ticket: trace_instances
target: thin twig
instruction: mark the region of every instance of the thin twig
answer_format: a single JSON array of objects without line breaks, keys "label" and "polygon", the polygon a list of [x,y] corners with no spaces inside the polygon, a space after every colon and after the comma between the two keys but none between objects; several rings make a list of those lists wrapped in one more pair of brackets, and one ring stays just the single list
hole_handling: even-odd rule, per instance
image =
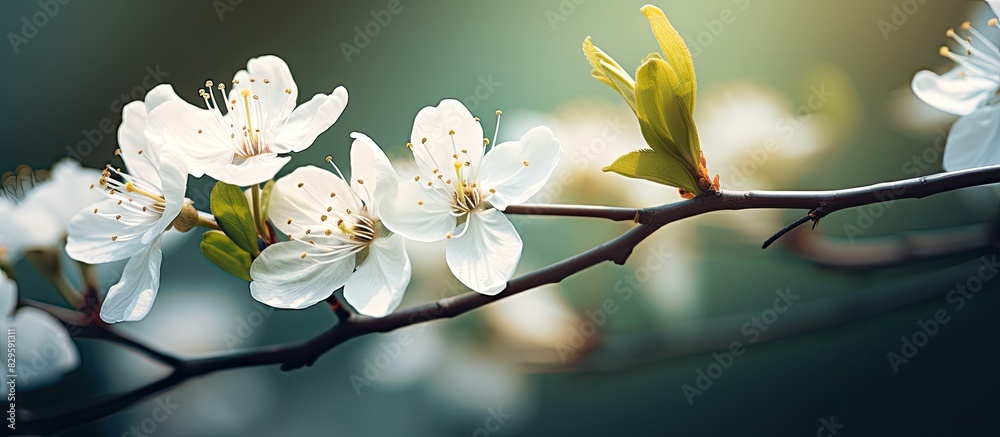
[{"label": "thin twig", "polygon": [[887,203],[906,198],[919,198],[963,188],[1000,182],[1000,164],[972,169],[842,190],[820,191],[757,191],[709,193],[686,201],[638,210],[615,208],[535,205],[508,208],[508,213],[546,215],[598,217],[624,221],[629,213],[640,224],[613,240],[574,256],[509,281],[506,288],[494,297],[472,292],[442,299],[431,303],[395,312],[386,317],[377,319],[351,314],[323,333],[301,344],[271,347],[221,356],[185,361],[168,377],[135,390],[96,400],[88,400],[82,405],[62,405],[43,413],[26,415],[21,425],[27,432],[44,433],[58,431],[107,416],[191,378],[226,369],[279,364],[284,371],[312,365],[320,356],[352,338],[378,332],[387,332],[403,327],[438,319],[455,317],[493,302],[545,284],[555,283],[606,260],[622,265],[638,244],[661,227],[674,222],[714,211],[752,209],[798,209],[813,211],[821,208],[825,215],[847,208],[877,203]]}]

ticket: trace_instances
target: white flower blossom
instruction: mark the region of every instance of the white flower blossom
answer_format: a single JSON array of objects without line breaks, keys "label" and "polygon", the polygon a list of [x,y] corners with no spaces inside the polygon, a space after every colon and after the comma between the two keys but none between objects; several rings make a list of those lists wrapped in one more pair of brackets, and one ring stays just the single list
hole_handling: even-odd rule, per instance
[{"label": "white flower blossom", "polygon": [[110,289],[102,306],[100,315],[103,320],[110,323],[139,320],[148,313],[158,291],[162,256],[161,243],[163,232],[169,228],[184,206],[187,172],[183,158],[177,151],[146,140],[144,133],[148,115],[155,107],[181,100],[169,85],[160,85],[149,92],[144,100],[130,103],[124,107],[122,124],[118,132],[119,152],[125,164],[124,170],[108,166],[94,188],[103,192],[107,198],[77,213],[70,223],[66,251],[73,259],[90,264],[105,263],[129,258],[120,281]]},{"label": "white flower blossom", "polygon": [[0,196],[0,216],[4,224],[0,228],[0,247],[5,247],[12,261],[16,261],[26,250],[60,247],[65,236],[67,227],[74,214],[88,205],[101,199],[101,195],[87,188],[101,175],[99,171],[82,167],[76,161],[65,159],[55,165],[46,180],[40,181],[35,177],[35,173],[27,169],[6,175],[4,191]]},{"label": "white flower blossom", "polygon": [[426,242],[448,239],[446,246],[446,259],[451,270],[462,283],[480,293],[493,295],[501,292],[513,274],[521,255],[523,242],[516,230],[502,212],[509,205],[522,203],[540,190],[548,180],[563,154],[559,144],[548,127],[537,127],[529,131],[519,140],[496,145],[487,153],[488,140],[484,139],[481,125],[460,101],[447,99],[435,107],[425,107],[416,115],[409,146],[421,173],[410,180],[400,183],[397,196],[386,200],[382,208],[382,218],[388,228],[412,240]]},{"label": "white flower blossom", "polygon": [[12,343],[16,349],[17,359],[15,368],[4,367],[7,382],[12,369],[18,380],[17,385],[19,389],[23,385],[27,388],[35,388],[52,381],[65,373],[75,370],[79,365],[80,359],[78,350],[61,323],[49,314],[36,308],[26,307],[16,309],[18,298],[17,284],[0,270],[0,316],[3,332],[14,339]]},{"label": "white flower blossom", "polygon": [[[925,102],[939,110],[961,116],[954,124],[948,138],[942,166],[947,170],[957,170],[1000,163],[1000,48],[972,26],[969,21],[960,26],[970,36],[964,37],[951,28],[945,34],[956,41],[965,55],[952,52],[947,46],[941,47],[940,54],[954,61],[958,66],[943,75],[924,70],[916,74],[912,83],[913,92]],[[995,15],[1000,15],[1000,1],[987,1]],[[988,27],[1000,28],[997,17],[988,20]]]},{"label": "white flower blossom", "polygon": [[[291,158],[278,155],[302,151],[310,146],[319,135],[333,125],[347,105],[348,95],[345,88],[339,87],[329,94],[317,94],[309,101],[296,107],[298,89],[286,64],[281,58],[269,55],[248,60],[247,69],[236,73],[227,97],[225,84],[207,81],[201,95],[207,108],[202,109],[182,101],[168,102],[151,113],[147,133],[152,141],[169,143],[182,149],[187,158],[187,166],[192,175],[198,177],[206,174],[220,181],[239,186],[247,186],[271,179]],[[224,113],[220,110],[223,106],[228,110]]]},{"label": "white flower blossom", "polygon": [[360,133],[353,133],[354,142],[351,151],[351,181],[349,185],[334,164],[337,174],[312,166],[301,167],[276,182],[269,206],[269,216],[275,227],[288,235],[290,241],[273,244],[264,250],[251,266],[251,291],[254,298],[273,307],[298,309],[308,307],[327,298],[338,288],[343,287],[346,300],[362,314],[377,317],[385,316],[398,306],[411,277],[411,264],[406,254],[404,238],[391,233],[381,223],[378,205],[381,198],[394,196],[398,181],[395,172],[386,156],[370,138]]}]

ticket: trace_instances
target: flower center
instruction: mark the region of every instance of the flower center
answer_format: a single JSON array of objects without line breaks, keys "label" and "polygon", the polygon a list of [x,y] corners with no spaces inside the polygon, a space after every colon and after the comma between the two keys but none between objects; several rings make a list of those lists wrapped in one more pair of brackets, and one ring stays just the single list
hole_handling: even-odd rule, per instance
[{"label": "flower center", "polygon": [[[946,46],[942,46],[939,51],[940,55],[950,59],[963,67],[960,76],[967,77],[985,78],[997,83],[1000,89],[1000,48],[988,39],[968,22],[962,23],[961,28],[973,36],[964,38],[960,37],[953,28],[946,31],[946,35],[960,44],[965,51],[965,56],[954,53]],[[997,18],[993,18],[987,23],[991,27],[999,27]],[[972,44],[974,39],[983,47],[977,47]]]},{"label": "flower center", "polygon": [[[254,78],[248,78],[249,85],[240,86],[240,80],[233,80],[234,92],[228,102],[228,111],[223,115],[219,104],[219,100],[224,101],[226,94],[225,84],[219,83],[216,88],[221,96],[218,101],[215,97],[214,84],[211,80],[205,82],[206,89],[200,89],[199,94],[205,101],[206,106],[213,114],[220,131],[229,134],[229,145],[233,152],[235,161],[242,161],[251,157],[270,152],[269,140],[274,138],[287,121],[281,114],[272,114],[275,106],[268,107],[261,104],[261,94],[267,97],[266,104],[272,104],[272,82],[268,79],[262,79],[263,86]],[[291,89],[285,88],[282,107],[286,104],[291,95]],[[202,134],[203,129],[197,131]]]},{"label": "flower center", "polygon": [[[304,182],[298,182],[297,187],[302,190],[324,210],[318,218],[319,225],[303,226],[289,217],[285,223],[300,229],[299,235],[288,235],[290,239],[299,239],[317,245],[316,238],[327,238],[319,243],[324,246],[351,246],[359,250],[367,247],[377,236],[377,219],[371,208],[371,205],[351,190],[349,194],[361,206],[360,211],[355,211],[350,208],[340,210],[333,207],[331,200],[338,196],[336,192],[322,193],[315,191],[317,187],[308,185]],[[363,180],[358,181],[363,187]],[[328,161],[332,162],[332,158],[328,157]]]},{"label": "flower center", "polygon": [[[108,164],[103,171],[98,185],[105,195],[116,200],[118,205],[136,212],[161,215],[165,208],[166,201],[159,189],[153,184],[115,168]],[[93,213],[121,220],[123,216],[100,213],[96,207]],[[118,175],[124,182],[113,177]],[[121,154],[120,149],[115,154]],[[92,190],[95,185],[91,185]]]}]

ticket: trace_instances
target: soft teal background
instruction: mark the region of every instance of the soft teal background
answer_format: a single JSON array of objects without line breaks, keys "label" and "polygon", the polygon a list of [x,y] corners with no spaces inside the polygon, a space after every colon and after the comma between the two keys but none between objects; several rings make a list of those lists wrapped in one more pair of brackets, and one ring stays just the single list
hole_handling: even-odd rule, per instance
[{"label": "soft teal background", "polygon": [[[757,247],[769,234],[737,239],[725,224],[741,220],[738,213],[719,214],[709,226],[686,227],[686,237],[702,242],[690,266],[705,304],[700,317],[732,317],[723,328],[739,341],[741,324],[770,304],[775,289],[789,287],[810,300],[871,293],[874,300],[829,317],[850,319],[889,292],[941,290],[932,300],[860,322],[754,345],[690,407],[680,391],[714,360],[709,352],[663,360],[654,357],[672,352],[670,341],[656,341],[669,319],[640,298],[626,302],[601,333],[608,341],[578,367],[539,368],[521,365],[489,345],[505,338],[478,314],[433,323],[446,347],[435,363],[449,372],[501,363],[511,372],[473,372],[468,383],[412,382],[369,386],[358,397],[349,381],[391,336],[373,336],[354,341],[322,357],[314,367],[285,374],[274,368],[237,370],[192,381],[170,394],[182,407],[157,432],[169,435],[472,435],[497,406],[513,416],[494,435],[654,435],[815,434],[822,418],[835,417],[845,435],[978,434],[989,429],[997,406],[996,283],[978,295],[896,375],[885,357],[938,308],[951,308],[940,295],[976,271],[981,253],[967,253],[890,268],[848,272],[816,267],[779,246],[762,253]],[[207,79],[226,80],[251,57],[273,52],[290,64],[302,98],[344,84],[351,94],[345,115],[307,151],[294,155],[290,166],[321,163],[326,154],[346,163],[350,131],[366,132],[401,162],[414,113],[447,97],[466,98],[488,77],[501,84],[475,109],[491,132],[494,109],[548,112],[580,97],[616,102],[619,96],[590,77],[579,45],[587,34],[629,69],[657,46],[635,1],[401,1],[402,10],[348,63],[341,49],[387,2],[272,2],[245,0],[231,9],[221,2],[76,1],[65,4],[27,44],[0,49],[3,141],[0,145],[0,172],[22,164],[45,169],[68,153],[105,119],[117,125],[121,115],[110,108],[119,96],[142,84],[148,68],[159,68],[185,99],[198,102],[197,88]],[[945,65],[937,53],[946,29],[964,21],[977,2],[928,0],[885,40],[877,25],[903,0],[658,2],[681,34],[692,39],[727,7],[737,16],[695,59],[700,87],[748,78],[773,86],[795,103],[803,99],[803,78],[820,65],[837,65],[859,95],[856,128],[807,170],[772,168],[766,171],[795,173],[785,189],[835,188],[902,178],[901,164],[934,143],[934,137],[893,127],[887,103],[921,69]],[[195,235],[165,261],[160,299],[140,332],[154,343],[169,337],[172,350],[202,353],[226,351],[221,337],[262,307],[250,299],[244,282],[228,277],[200,257]],[[84,365],[62,383],[27,397],[29,405],[45,405],[139,385],[163,371],[106,345],[80,341]],[[610,238],[627,225],[545,217],[520,224],[526,245],[522,271],[558,260]],[[973,206],[955,192],[920,201],[898,202],[866,236],[992,220],[997,197]],[[321,306],[302,312],[275,311],[243,346],[298,341],[334,323],[331,313]],[[603,264],[569,281],[562,292],[578,314],[597,308],[638,262],[622,267]],[[149,415],[155,400],[66,434],[120,435]],[[418,271],[404,306],[435,299],[447,277]],[[40,10],[35,1],[0,3],[0,29],[20,33],[21,19]],[[58,296],[22,263],[21,293],[52,302]],[[86,165],[99,167],[113,159],[114,137],[106,133],[89,154],[78,151]],[[849,210],[826,218],[816,232],[838,238],[858,214]],[[617,204],[615,192],[600,197],[570,192],[563,201]],[[427,355],[418,343],[392,364],[404,368]],[[198,193],[209,188],[211,180],[192,180],[190,196],[205,206]],[[185,329],[186,318],[213,320],[210,329]],[[647,244],[637,248],[635,262],[657,247]],[[650,184],[635,181],[630,190],[661,190]],[[685,257],[683,245],[673,255]]]}]

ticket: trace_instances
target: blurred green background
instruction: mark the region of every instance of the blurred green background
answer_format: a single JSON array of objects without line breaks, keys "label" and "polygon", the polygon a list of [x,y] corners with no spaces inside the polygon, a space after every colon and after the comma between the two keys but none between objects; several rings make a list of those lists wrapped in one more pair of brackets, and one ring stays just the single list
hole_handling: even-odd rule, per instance
[{"label": "blurred green background", "polygon": [[[716,213],[670,227],[638,248],[626,266],[601,265],[569,280],[452,320],[407,329],[419,340],[401,347],[395,333],[358,339],[324,355],[314,367],[283,374],[274,367],[237,370],[196,379],[165,395],[181,407],[155,431],[161,435],[561,435],[814,435],[833,416],[843,435],[976,434],[990,430],[998,402],[996,284],[991,282],[959,311],[946,298],[946,292],[976,273],[991,244],[883,267],[845,269],[820,265],[786,244],[760,252],[759,243],[804,212],[771,213]],[[383,12],[390,2],[281,2],[220,0],[192,2],[69,1],[24,43],[1,50],[4,140],[0,147],[0,172],[22,164],[45,169],[68,154],[95,168],[114,161],[115,133],[98,133],[102,123],[119,124],[123,93],[139,97],[157,81],[170,82],[184,99],[199,103],[197,90],[206,79],[226,80],[251,57],[276,53],[290,65],[302,99],[345,84],[351,100],[341,120],[284,168],[321,163],[325,155],[346,163],[352,130],[370,134],[401,167],[413,117],[420,108],[450,97],[462,99],[492,132],[497,108],[505,110],[500,139],[515,139],[532,124],[553,124],[567,154],[569,182],[543,194],[542,201],[644,206],[675,200],[675,190],[600,173],[600,166],[641,144],[637,125],[614,92],[591,77],[580,47],[586,35],[631,71],[657,45],[635,1],[400,1],[398,14]],[[909,80],[920,69],[948,67],[937,54],[946,30],[982,12],[982,2],[878,0],[811,2],[788,0],[713,0],[657,2],[693,50],[699,85],[697,117],[710,170],[721,174],[723,188],[828,189],[912,177],[905,163],[933,148],[950,122],[908,97]],[[335,322],[324,305],[302,311],[272,311],[252,300],[245,283],[224,274],[201,257],[196,235],[178,239],[164,261],[162,288],[149,318],[123,327],[167,350],[193,356],[309,338]],[[790,241],[834,241],[850,258],[905,231],[944,235],[953,227],[994,221],[997,196],[986,188],[891,204],[851,243],[845,225],[859,225],[861,210],[841,211]],[[26,395],[27,405],[47,405],[138,386],[166,370],[106,344],[80,341],[83,366],[58,384]],[[602,243],[629,226],[589,219],[515,218],[526,244],[519,271],[527,272]],[[415,276],[403,306],[463,292],[444,267],[442,245],[412,245]],[[896,373],[887,358],[939,308],[949,309],[952,319]],[[770,327],[783,338],[753,341],[741,327],[770,307],[779,288],[802,297]],[[65,434],[121,435],[151,415],[156,399]],[[732,340],[748,348],[691,403],[682,387],[695,384]],[[34,0],[0,3],[2,26],[16,35],[41,7]],[[59,297],[24,263],[18,266],[22,294],[52,303]],[[783,145],[763,162],[752,161],[757,139],[771,136]],[[594,335],[579,334],[609,298],[615,305]],[[212,180],[191,180],[189,195],[204,210]],[[831,91],[829,102],[795,116],[817,86]],[[591,141],[606,125],[622,126],[607,145]],[[498,409],[509,416],[497,430],[480,429]],[[106,288],[115,281],[121,265],[106,267]],[[778,109],[776,119],[740,101]],[[781,120],[805,126],[784,137]],[[365,368],[396,350],[377,373]],[[920,174],[940,171],[939,155]],[[584,342],[564,353],[577,334]]]}]

